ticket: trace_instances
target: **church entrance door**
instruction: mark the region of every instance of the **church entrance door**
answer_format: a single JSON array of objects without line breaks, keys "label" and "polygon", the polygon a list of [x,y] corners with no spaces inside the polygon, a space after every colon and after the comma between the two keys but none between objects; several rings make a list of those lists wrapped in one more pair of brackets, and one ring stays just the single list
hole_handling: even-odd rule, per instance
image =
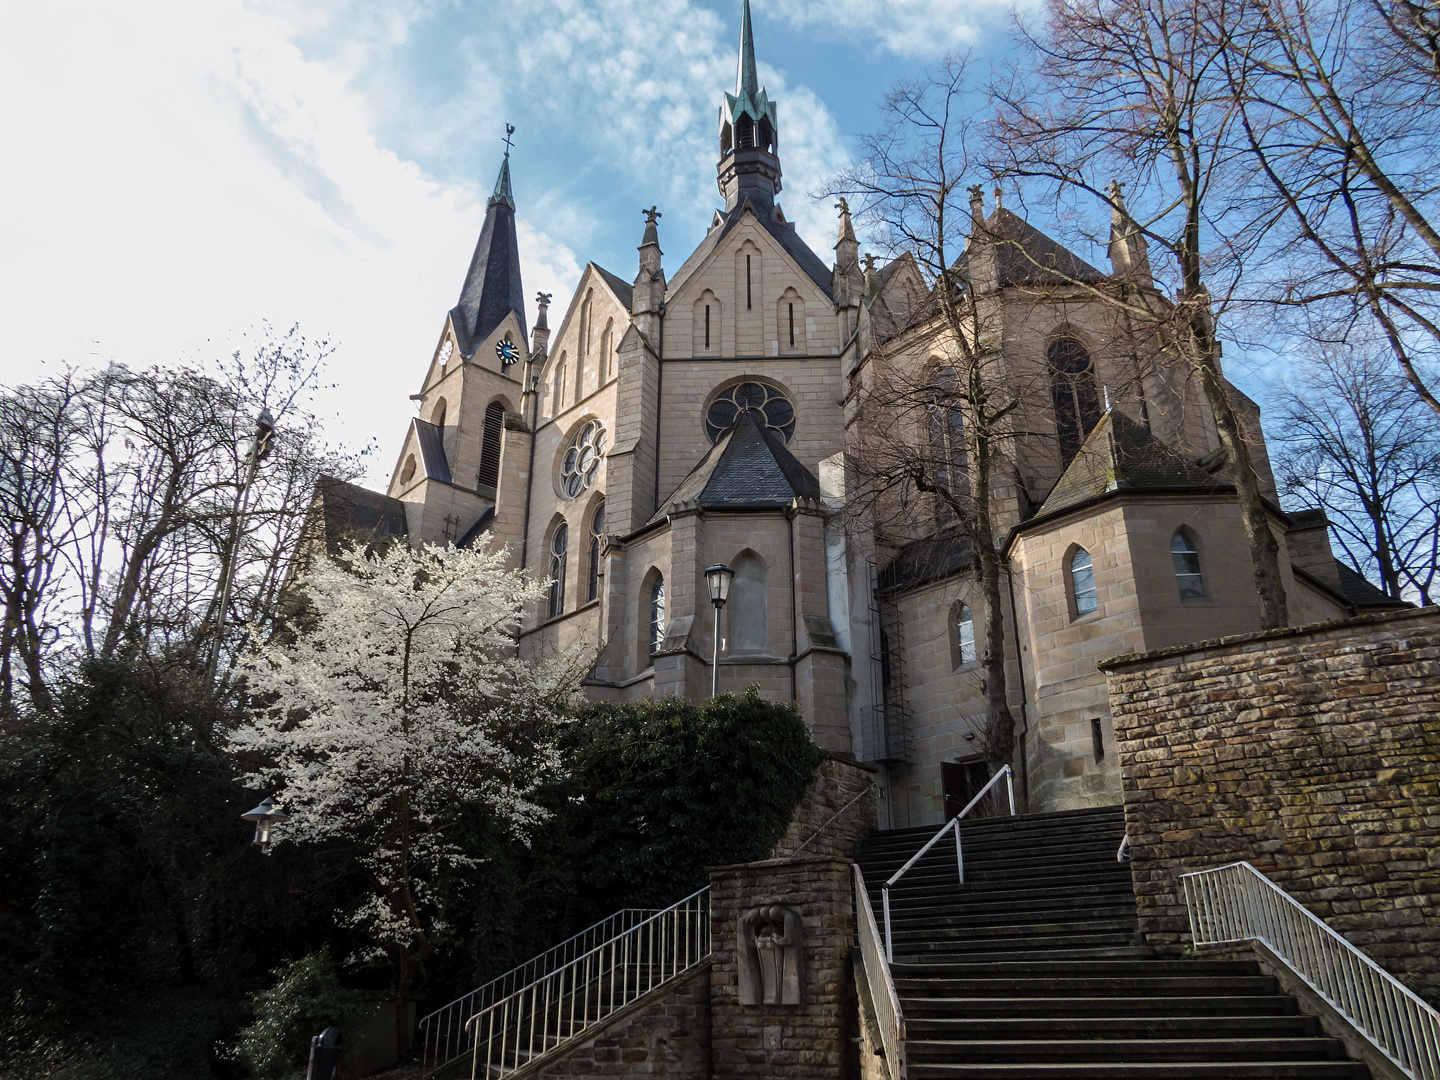
[{"label": "church entrance door", "polygon": [[[955,762],[942,762],[941,767],[945,817],[947,821],[962,811],[991,778],[991,772],[988,763],[979,757]],[[991,799],[987,798],[970,812],[969,817],[982,817],[993,816],[994,812]]]}]

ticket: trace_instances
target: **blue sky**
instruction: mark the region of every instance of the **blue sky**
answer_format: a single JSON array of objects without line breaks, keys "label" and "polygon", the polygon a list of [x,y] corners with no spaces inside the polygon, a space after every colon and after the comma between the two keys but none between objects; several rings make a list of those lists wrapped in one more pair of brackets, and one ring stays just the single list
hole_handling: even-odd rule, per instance
[{"label": "blue sky", "polygon": [[[374,480],[383,481],[446,312],[457,296],[500,160],[504,122],[516,124],[513,169],[527,294],[543,288],[563,304],[586,259],[632,277],[644,206],[659,204],[667,266],[676,267],[699,240],[715,206],[715,110],[735,76],[740,0],[299,0],[48,0],[43,4],[6,0],[0,10],[0,134],[11,167],[0,173],[0,382],[20,382],[62,362],[117,358],[136,365],[215,356],[261,319],[334,339],[332,430],[351,445],[379,438]],[[808,196],[849,159],[855,134],[874,128],[885,90],[957,47],[973,46],[982,61],[1005,59],[1009,0],[754,0],[761,80],[779,103],[785,210],[824,259],[833,243],[834,210]]]}]

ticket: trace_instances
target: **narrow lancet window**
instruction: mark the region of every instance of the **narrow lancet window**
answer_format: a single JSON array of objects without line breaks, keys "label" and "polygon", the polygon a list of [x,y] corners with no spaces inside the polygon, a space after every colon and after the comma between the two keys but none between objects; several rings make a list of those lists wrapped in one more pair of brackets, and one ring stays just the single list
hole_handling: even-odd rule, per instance
[{"label": "narrow lancet window", "polygon": [[1072,557],[1069,568],[1075,607],[1075,613],[1078,618],[1098,610],[1098,599],[1092,561],[1089,553],[1083,549],[1077,549]]},{"label": "narrow lancet window", "polygon": [[1197,550],[1192,540],[1183,532],[1177,532],[1172,539],[1171,548],[1173,563],[1179,590],[1179,595],[1183,598],[1204,598],[1206,594]]}]

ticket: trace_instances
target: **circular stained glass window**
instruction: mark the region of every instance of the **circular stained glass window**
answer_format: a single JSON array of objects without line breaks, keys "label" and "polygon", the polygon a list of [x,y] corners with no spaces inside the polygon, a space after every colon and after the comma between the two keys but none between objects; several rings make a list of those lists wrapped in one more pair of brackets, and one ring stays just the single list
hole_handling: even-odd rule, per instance
[{"label": "circular stained glass window", "polygon": [[793,407],[783,393],[772,387],[756,383],[743,383],[723,391],[711,404],[706,415],[706,430],[711,442],[715,443],[730,429],[743,412],[750,412],[755,420],[788,442],[793,434],[795,423],[795,413]]},{"label": "circular stained glass window", "polygon": [[575,498],[592,486],[597,476],[607,444],[606,434],[599,421],[590,421],[583,426],[565,452],[561,465],[561,490],[567,498]]}]

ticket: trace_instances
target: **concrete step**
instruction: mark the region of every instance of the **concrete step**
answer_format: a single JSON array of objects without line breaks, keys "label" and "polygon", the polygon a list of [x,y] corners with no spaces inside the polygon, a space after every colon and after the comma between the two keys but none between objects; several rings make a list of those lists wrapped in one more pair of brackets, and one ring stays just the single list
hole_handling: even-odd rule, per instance
[{"label": "concrete step", "polygon": [[1236,995],[1253,996],[1279,993],[1274,978],[1262,975],[1197,977],[1166,973],[1153,976],[1126,973],[1109,976],[1080,974],[971,976],[955,976],[941,970],[932,976],[915,977],[908,968],[893,979],[901,997],[982,997],[990,994],[1006,997],[1058,997],[1071,994],[1087,998],[1102,996],[1146,996],[1175,995],[1192,997]]},{"label": "concrete step", "polygon": [[972,1040],[957,1042],[906,1038],[909,1061],[951,1060],[956,1053],[963,1053],[966,1063],[1024,1061],[1028,1063],[1096,1061],[1117,1062],[1153,1061],[1158,1062],[1224,1061],[1253,1062],[1271,1061],[1334,1060],[1345,1058],[1341,1040],[1315,1037],[1287,1038],[1255,1038],[1226,1036],[1210,1039],[1182,1038],[1137,1038],[1125,1039],[1079,1038]]},{"label": "concrete step", "polygon": [[969,1019],[1010,1018],[1028,1019],[1035,1016],[1082,1020],[1143,1016],[1164,1017],[1286,1016],[1298,1014],[1298,1005],[1292,997],[1276,994],[1250,995],[1229,994],[1113,996],[934,997],[905,995],[904,1010],[907,1022],[960,1015]]},{"label": "concrete step", "polygon": [[1357,1061],[1269,1061],[1134,1062],[1098,1061],[1079,1063],[976,1063],[934,1062],[917,1063],[910,1068],[909,1075],[914,1080],[1370,1080],[1369,1070]]},{"label": "concrete step", "polygon": [[1116,1015],[1081,1017],[1055,1016],[1042,1012],[1035,1015],[995,1017],[906,1015],[907,1039],[924,1041],[1003,1040],[1042,1039],[1060,1036],[1091,1039],[1183,1037],[1189,1039],[1220,1039],[1234,1036],[1250,1038],[1308,1038],[1320,1035],[1319,1021],[1312,1017],[1287,1013],[1245,1014],[1202,1013],[1197,1015]]}]

